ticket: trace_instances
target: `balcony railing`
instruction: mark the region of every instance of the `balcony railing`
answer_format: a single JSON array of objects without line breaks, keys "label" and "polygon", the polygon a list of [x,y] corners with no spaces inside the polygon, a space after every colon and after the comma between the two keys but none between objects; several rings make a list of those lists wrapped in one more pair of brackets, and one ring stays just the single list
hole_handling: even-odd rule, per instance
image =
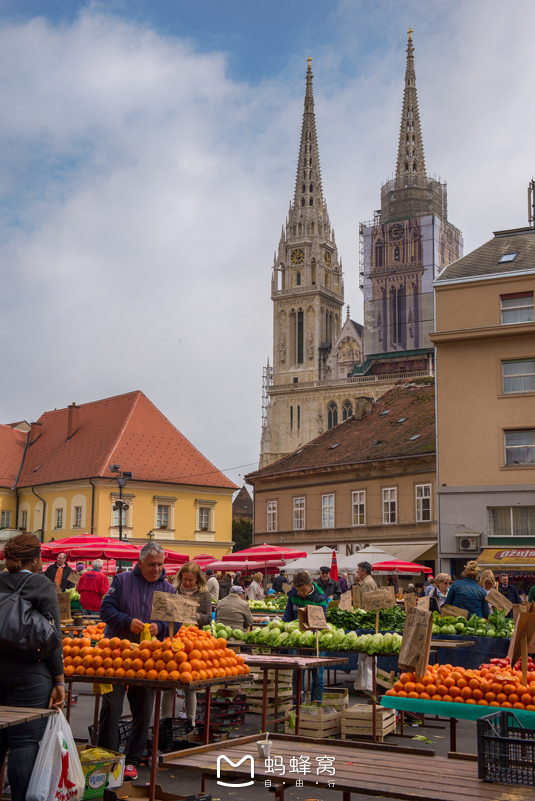
[{"label": "balcony railing", "polygon": [[423,371],[404,372],[352,377],[343,379],[325,380],[298,383],[280,384],[270,386],[267,390],[268,394],[270,395],[291,390],[295,391],[321,387],[328,387],[332,388],[349,386],[354,385],[375,385],[386,382],[392,382],[401,380],[435,376],[432,370],[421,370]]}]

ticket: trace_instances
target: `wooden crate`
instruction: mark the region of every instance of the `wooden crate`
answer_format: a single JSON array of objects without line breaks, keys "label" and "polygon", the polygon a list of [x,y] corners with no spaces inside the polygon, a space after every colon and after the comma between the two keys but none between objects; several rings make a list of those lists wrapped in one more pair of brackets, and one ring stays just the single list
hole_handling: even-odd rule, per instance
[{"label": "wooden crate", "polygon": [[[280,685],[284,681],[292,683],[293,670],[289,669],[280,669],[278,672],[278,679]],[[263,681],[264,670],[257,666],[251,666],[249,675],[252,676],[255,681]],[[268,682],[275,683],[275,669],[268,669],[267,674]]]},{"label": "wooden crate", "polygon": [[[262,703],[261,699],[252,699],[249,703],[249,713],[261,715],[262,713]],[[281,717],[288,714],[290,711],[292,706],[292,702],[283,703],[278,704],[278,716]],[[267,709],[267,716],[273,716],[275,712],[275,706],[273,702],[268,702]]]},{"label": "wooden crate", "polygon": [[[343,712],[341,727],[341,735],[342,739],[354,737],[373,737],[373,705],[356,704]],[[381,742],[387,734],[395,732],[396,726],[396,714],[395,710],[382,707],[378,705],[376,708],[376,736]]]},{"label": "wooden crate", "polygon": [[323,704],[327,706],[334,707],[341,711],[347,709],[349,705],[349,692],[347,688],[334,688],[330,687],[324,689],[323,696]]},{"label": "wooden crate", "polygon": [[308,710],[308,705],[301,707],[300,714],[299,734],[303,736],[319,738],[324,738],[332,736],[339,736],[341,731],[342,711],[335,708],[326,706],[322,707],[317,707],[316,710]]}]

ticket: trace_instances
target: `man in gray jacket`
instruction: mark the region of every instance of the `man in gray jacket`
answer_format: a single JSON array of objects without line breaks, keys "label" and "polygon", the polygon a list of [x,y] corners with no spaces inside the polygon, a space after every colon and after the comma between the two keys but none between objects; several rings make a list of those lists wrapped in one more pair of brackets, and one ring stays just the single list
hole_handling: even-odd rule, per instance
[{"label": "man in gray jacket", "polygon": [[231,588],[229,595],[221,600],[217,605],[215,615],[216,623],[221,623],[234,629],[238,628],[243,631],[253,625],[253,617],[249,605],[244,599],[244,592],[243,587],[236,585]]}]

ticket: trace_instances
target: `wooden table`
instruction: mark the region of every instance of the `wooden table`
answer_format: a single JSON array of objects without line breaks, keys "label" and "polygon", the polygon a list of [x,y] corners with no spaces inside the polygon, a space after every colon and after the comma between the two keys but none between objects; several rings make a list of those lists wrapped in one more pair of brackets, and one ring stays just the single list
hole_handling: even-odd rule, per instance
[{"label": "wooden table", "polygon": [[[110,677],[100,677],[101,681],[96,681],[94,676],[75,676],[65,678],[66,685],[71,685],[76,682],[85,683],[137,686],[156,691],[154,710],[152,752],[149,791],[149,801],[154,801],[158,760],[158,750],[161,698],[161,692],[167,690],[174,690],[178,688],[205,689],[205,705],[204,738],[205,744],[209,744],[210,732],[210,719],[211,687],[219,685],[232,685],[247,682],[248,676],[229,677],[193,682],[186,685],[179,682],[168,681],[164,682]],[[99,716],[100,693],[95,693],[95,702],[92,744],[96,744]],[[70,720],[72,692],[72,686],[69,687],[66,714],[66,719]]]},{"label": "wooden table", "polygon": [[262,719],[262,731],[266,731],[268,723],[267,717],[268,687],[268,670],[275,669],[275,683],[274,694],[275,708],[274,719],[268,722],[275,725],[286,720],[286,716],[278,718],[278,670],[283,669],[293,669],[297,671],[295,700],[296,704],[296,719],[295,734],[299,735],[299,723],[302,688],[302,678],[304,670],[325,667],[347,663],[348,659],[340,657],[322,657],[286,655],[288,656],[275,655],[249,654],[243,653],[245,664],[262,668],[263,674]]},{"label": "wooden table", "polygon": [[48,717],[56,713],[56,709],[35,708],[0,706],[0,729],[8,728],[17,725],[21,723],[33,721],[44,717]]},{"label": "wooden table", "polygon": [[[250,759],[237,766],[237,762],[248,755],[254,756],[255,779],[271,779],[277,801],[284,801],[285,789],[293,791],[296,779],[302,779],[303,785],[313,787],[317,792],[329,788],[329,781],[334,782],[332,789],[342,792],[342,801],[351,801],[351,794],[364,794],[387,797],[407,801],[533,801],[533,788],[485,783],[478,780],[477,765],[471,762],[453,762],[443,757],[434,757],[434,751],[378,744],[307,738],[290,735],[270,734],[273,744],[270,757],[280,756],[285,769],[284,776],[273,772],[258,755],[256,743],[264,733],[165,755],[161,766],[201,773],[201,792],[206,791],[206,780],[217,776],[217,757],[222,756],[233,761],[233,766],[221,761],[227,767],[220,778],[225,781],[243,782],[251,779]],[[311,772],[306,774],[289,771],[291,758],[305,756],[310,758]],[[334,776],[325,772],[317,773],[318,760],[326,756],[333,758]]]}]

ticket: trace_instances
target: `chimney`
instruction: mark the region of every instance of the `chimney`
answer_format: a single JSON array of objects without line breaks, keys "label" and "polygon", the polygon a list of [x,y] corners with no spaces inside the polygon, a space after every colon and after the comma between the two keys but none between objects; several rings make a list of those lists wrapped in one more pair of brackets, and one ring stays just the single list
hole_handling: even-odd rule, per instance
[{"label": "chimney", "polygon": [[71,438],[78,429],[79,427],[79,413],[80,407],[76,406],[75,402],[73,402],[72,405],[68,406],[68,429],[67,440]]},{"label": "chimney", "polygon": [[33,444],[42,433],[42,423],[36,422],[32,422],[30,426],[30,430],[29,434],[28,445]]}]

